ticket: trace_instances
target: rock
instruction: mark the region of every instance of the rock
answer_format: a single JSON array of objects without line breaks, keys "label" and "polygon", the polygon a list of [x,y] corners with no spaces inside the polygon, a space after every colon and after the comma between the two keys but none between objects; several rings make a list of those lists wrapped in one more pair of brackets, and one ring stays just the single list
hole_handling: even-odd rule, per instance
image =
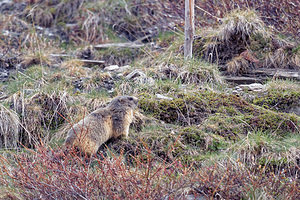
[{"label": "rock", "polygon": [[296,107],[292,107],[288,112],[290,113],[294,113],[299,116],[300,116],[300,106],[294,106]]},{"label": "rock", "polygon": [[9,72],[6,70],[1,68],[0,71],[0,81],[3,81],[1,82],[6,81],[7,81],[9,76]]},{"label": "rock", "polygon": [[83,48],[85,49],[80,50],[76,53],[76,57],[80,58],[78,59],[94,60],[95,58],[94,51],[93,47],[89,46],[87,47]]},{"label": "rock", "polygon": [[118,73],[116,77],[119,78],[123,77],[123,73]]},{"label": "rock", "polygon": [[141,77],[137,77],[132,80],[136,83],[142,84],[146,84],[150,86],[154,85],[155,84],[155,80],[154,79],[150,77],[146,77],[140,76]]},{"label": "rock", "polygon": [[117,65],[111,65],[106,67],[103,69],[106,71],[117,71],[120,67]]},{"label": "rock", "polygon": [[114,93],[115,89],[113,88],[112,88],[106,92],[110,93],[108,94],[110,94]]},{"label": "rock", "polygon": [[120,68],[116,71],[120,73],[125,71],[131,68],[131,66],[129,65],[124,65],[126,66],[118,67]]},{"label": "rock", "polygon": [[146,77],[146,74],[139,70],[134,70],[134,71],[127,75],[126,78],[126,79],[131,80],[137,77],[141,76],[142,77]]},{"label": "rock", "polygon": [[234,91],[233,89],[232,94],[237,95],[241,94],[240,93],[239,91],[235,90]]},{"label": "rock", "polygon": [[173,98],[165,96],[160,94],[156,94],[156,98],[158,99],[171,100],[169,101],[173,100]]},{"label": "rock", "polygon": [[262,91],[265,89],[265,85],[263,85],[259,83],[254,83],[250,84],[246,85],[247,84],[237,86],[236,89],[238,90],[242,90],[240,89],[244,90],[253,91],[257,92]]},{"label": "rock", "polygon": [[24,94],[29,95],[33,94],[35,91],[34,89],[25,89],[23,90]]},{"label": "rock", "polygon": [[208,199],[204,196],[199,195],[199,196],[190,195],[186,195],[186,200],[206,200]]}]

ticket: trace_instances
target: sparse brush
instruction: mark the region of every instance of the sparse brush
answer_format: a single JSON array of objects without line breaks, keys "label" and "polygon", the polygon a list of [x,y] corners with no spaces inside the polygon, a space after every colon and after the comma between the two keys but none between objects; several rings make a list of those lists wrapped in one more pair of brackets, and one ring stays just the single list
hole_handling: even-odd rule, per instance
[{"label": "sparse brush", "polygon": [[66,0],[61,2],[57,1],[43,1],[35,2],[34,6],[29,6],[24,10],[22,14],[26,17],[28,21],[32,21],[35,24],[45,27],[50,27],[55,23],[61,22],[65,22],[68,20],[73,19],[76,15],[76,13],[82,4],[83,0]]},{"label": "sparse brush", "polygon": [[103,25],[99,16],[95,13],[88,10],[87,9],[85,13],[84,11],[85,19],[85,20],[81,22],[81,23],[77,29],[71,31],[70,33],[70,37],[75,43],[80,44],[82,43],[95,44],[105,41],[104,30]]},{"label": "sparse brush", "polygon": [[33,54],[27,54],[23,56],[22,57],[22,62],[20,64],[22,68],[27,68],[33,65],[49,65],[47,66],[51,65],[52,61],[49,56],[48,54],[44,53],[37,53]]},{"label": "sparse brush", "polygon": [[191,165],[185,165],[175,159],[172,163],[165,160],[158,162],[152,153],[150,147],[144,146],[146,150],[142,155],[132,156],[133,163],[125,163],[123,157],[123,153],[117,155],[109,151],[110,156],[105,156],[99,153],[99,157],[93,157],[89,159],[79,156],[71,151],[67,155],[61,150],[55,150],[43,145],[38,147],[36,152],[15,154],[14,160],[7,159],[1,155],[0,182],[9,188],[13,185],[16,189],[16,193],[26,199],[42,198],[47,199],[96,199],[103,198],[126,199],[163,199],[167,198],[174,199],[199,198],[234,199],[251,198],[255,199],[258,196],[266,198],[276,198],[299,199],[299,194],[296,188],[299,188],[299,183],[296,176],[286,177],[282,174],[275,175],[271,173],[266,173],[262,170],[254,171],[249,170],[246,164],[239,161],[227,161],[219,162],[198,168]]},{"label": "sparse brush", "polygon": [[182,83],[187,84],[194,84],[209,83],[213,83],[218,84],[222,83],[222,79],[219,74],[216,66],[214,65],[210,65],[205,63],[193,64],[191,63],[189,67],[189,64],[185,65],[181,68],[180,67],[180,72],[178,75],[177,79],[181,81]]},{"label": "sparse brush", "polygon": [[287,57],[287,55],[284,49],[280,48],[273,53],[271,53],[267,56],[265,66],[270,67],[280,68],[284,68],[287,67],[288,62]]},{"label": "sparse brush", "polygon": [[3,32],[1,35],[1,44],[2,48],[6,46],[12,51],[13,50],[19,50],[19,49],[22,45],[24,40],[26,40],[28,33],[30,29],[30,25],[26,23],[26,22],[13,15],[0,15],[0,27]]},{"label": "sparse brush", "polygon": [[300,52],[298,56],[298,54],[294,55],[291,59],[291,64],[297,67],[294,68],[299,69],[300,69]]},{"label": "sparse brush", "polygon": [[243,163],[250,169],[254,171],[259,171],[262,173],[268,173],[272,172],[275,175],[282,175],[288,177],[292,177],[299,173],[299,169],[298,162],[300,149],[300,143],[297,141],[299,137],[292,134],[288,134],[282,137],[275,136],[268,133],[256,132],[249,132],[247,137],[242,137],[242,139],[234,144],[226,152],[231,152],[231,156]]},{"label": "sparse brush", "polygon": [[83,0],[63,0],[65,1],[61,1],[59,4],[55,5],[55,18],[56,22],[59,21],[65,22],[68,20],[74,19],[74,18],[77,14],[79,8],[82,6]]},{"label": "sparse brush", "polygon": [[293,47],[295,46],[288,46],[286,45],[277,49],[273,52],[271,52],[266,56],[264,66],[268,68],[291,68],[296,70],[300,69],[300,62],[299,55],[297,52],[293,52]]},{"label": "sparse brush", "polygon": [[54,19],[54,17],[53,15],[48,8],[44,7],[34,7],[29,11],[29,15],[28,13],[27,18],[31,18],[33,22],[37,25],[45,27],[51,27],[53,23]]},{"label": "sparse brush", "polygon": [[152,73],[154,74],[162,80],[169,79],[174,80],[183,84],[189,84],[187,85],[193,84],[197,85],[211,83],[216,83],[216,85],[222,83],[222,79],[219,73],[217,66],[212,64],[207,63],[196,59],[185,61],[183,57],[179,56],[174,60],[169,60],[168,63],[163,62],[156,66]]},{"label": "sparse brush", "polygon": [[92,74],[91,74],[90,78],[84,80],[83,82],[82,89],[86,92],[99,91],[107,89],[107,90],[111,90],[114,86],[115,85],[114,80],[111,74],[106,72],[100,73],[102,72],[97,71]]},{"label": "sparse brush", "polygon": [[[235,75],[241,74],[245,74],[255,67],[280,68],[287,68],[298,69],[299,67],[296,44],[280,38],[270,31],[271,29],[266,27],[262,20],[254,10],[234,10],[223,18],[221,18],[222,24],[214,29],[208,29],[195,38],[194,43],[194,55],[205,59],[210,62],[216,63],[221,66],[226,65],[227,73]],[[258,55],[259,59],[256,58]]]},{"label": "sparse brush", "polygon": [[149,41],[158,34],[159,30],[167,30],[176,26],[176,25],[181,23],[181,15],[183,11],[181,3],[176,3],[170,0],[163,1],[153,0],[146,0],[143,2],[136,0],[131,1],[106,1],[102,7],[103,16],[111,16],[104,19],[119,34],[124,36],[127,40],[134,41],[139,39],[144,38],[143,41]]}]

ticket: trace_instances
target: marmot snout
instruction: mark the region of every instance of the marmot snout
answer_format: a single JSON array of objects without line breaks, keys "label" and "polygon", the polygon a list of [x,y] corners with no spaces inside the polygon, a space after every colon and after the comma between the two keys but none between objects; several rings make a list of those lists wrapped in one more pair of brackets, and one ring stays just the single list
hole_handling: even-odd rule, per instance
[{"label": "marmot snout", "polygon": [[95,154],[100,146],[110,138],[116,138],[120,136],[128,136],[129,131],[129,127],[133,120],[133,110],[137,107],[138,101],[137,97],[129,96],[120,96],[113,99],[105,108],[101,108],[94,111],[76,124],[68,131],[67,137],[65,141],[65,145],[67,148],[74,147],[78,148],[84,153],[91,155]]}]

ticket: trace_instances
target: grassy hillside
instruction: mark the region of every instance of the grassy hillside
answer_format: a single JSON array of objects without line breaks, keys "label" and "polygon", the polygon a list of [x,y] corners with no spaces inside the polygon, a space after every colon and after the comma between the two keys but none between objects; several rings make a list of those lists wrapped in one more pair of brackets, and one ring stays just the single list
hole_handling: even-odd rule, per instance
[{"label": "grassy hillside", "polygon": [[[182,30],[183,2],[163,1],[121,1],[117,0],[103,1],[51,1],[13,1],[0,4],[0,188],[0,199],[295,199],[299,199],[300,123],[299,109],[300,105],[300,93],[299,80],[281,80],[277,73],[262,82],[262,89],[256,90],[247,85],[237,85],[225,81],[224,76],[235,76],[240,77],[257,69],[265,68],[278,70],[288,69],[299,74],[300,64],[300,46],[292,24],[283,29],[281,19],[263,16],[276,16],[264,0],[258,9],[255,1],[246,7],[241,0],[235,2],[242,9],[234,10],[235,6],[228,1],[216,2],[197,1],[197,24],[193,59],[185,60],[183,56],[184,36]],[[75,152],[64,152],[63,142],[70,127],[95,109],[106,106],[111,99],[120,95],[131,95],[140,98],[128,138],[111,139],[101,146],[97,154],[90,158]],[[285,10],[286,20],[290,20],[299,5],[295,3],[288,4],[283,0],[272,5],[280,14],[279,3]],[[133,42],[144,45],[139,48],[95,48],[96,44]],[[102,64],[90,63],[96,60],[106,62]]]}]

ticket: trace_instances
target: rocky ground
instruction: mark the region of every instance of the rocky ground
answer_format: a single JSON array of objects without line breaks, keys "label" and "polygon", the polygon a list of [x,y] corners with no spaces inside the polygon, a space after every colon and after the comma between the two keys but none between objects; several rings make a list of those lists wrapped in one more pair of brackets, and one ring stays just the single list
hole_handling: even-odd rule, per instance
[{"label": "rocky ground", "polygon": [[[90,0],[60,1],[39,0],[35,1],[18,1],[9,0],[0,2],[0,149],[0,199],[95,199],[104,198],[127,199],[264,199],[299,199],[300,131],[300,55],[298,18],[295,12],[300,5],[283,0],[271,5],[263,0],[258,8],[255,0],[249,6],[256,9],[246,10],[243,1],[223,1],[224,4],[196,1],[196,34],[193,47],[193,59],[185,60],[183,56],[183,2],[123,0],[103,1]],[[65,155],[62,146],[67,130],[88,113],[107,104],[112,98],[120,95],[132,95],[139,98],[139,105],[128,139],[110,140],[101,147],[95,157],[89,159],[74,155]],[[278,13],[284,13],[285,18],[278,18]],[[292,20],[293,24],[283,26]],[[242,9],[236,10],[237,4]]]}]

